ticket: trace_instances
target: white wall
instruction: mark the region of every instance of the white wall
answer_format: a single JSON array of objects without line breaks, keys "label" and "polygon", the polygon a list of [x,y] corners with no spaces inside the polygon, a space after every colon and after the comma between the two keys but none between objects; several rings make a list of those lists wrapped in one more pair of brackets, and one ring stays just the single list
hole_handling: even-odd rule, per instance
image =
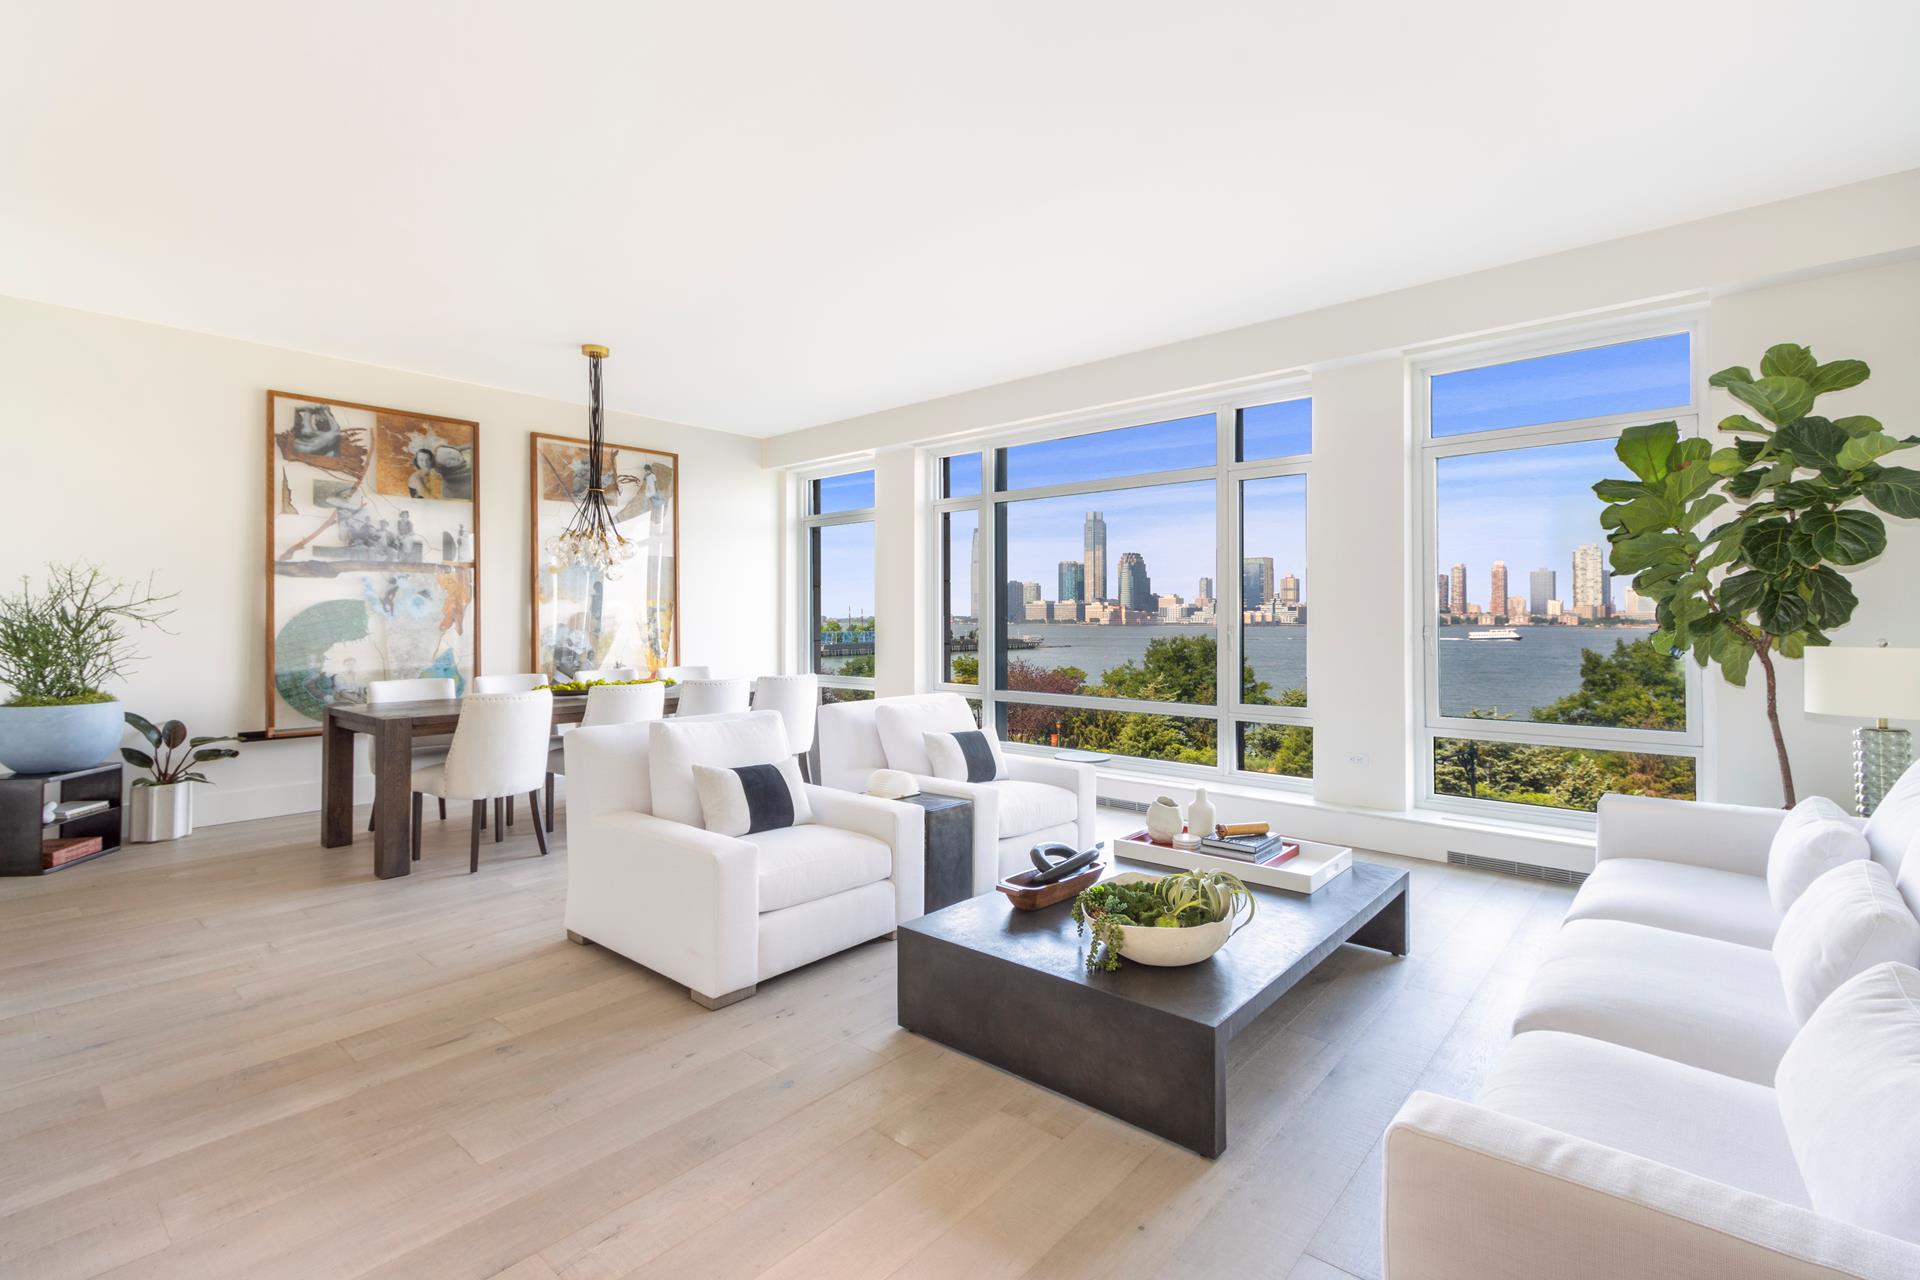
[{"label": "white wall", "polygon": [[[1411,854],[1442,857],[1450,849],[1582,869],[1592,857],[1586,837],[1496,829],[1413,810],[1421,776],[1410,746],[1418,698],[1419,625],[1410,590],[1417,562],[1408,366],[1424,349],[1678,303],[1706,307],[1705,370],[1757,362],[1765,347],[1786,340],[1810,345],[1821,358],[1863,357],[1876,372],[1865,386],[1832,398],[1835,412],[1872,412],[1900,435],[1920,428],[1920,170],[1775,204],[774,438],[762,451],[770,465],[797,464],[865,449],[887,451],[1143,402],[1307,370],[1312,374],[1316,433],[1308,509],[1314,616],[1309,655],[1315,746],[1314,800],[1278,797],[1264,803],[1309,838],[1342,838]],[[1745,691],[1720,687],[1716,676],[1710,687],[1703,797],[1777,804],[1778,784],[1756,684]],[[1920,522],[1892,522],[1889,552],[1852,576],[1865,604],[1838,642],[1920,644],[1920,604],[1910,586],[1920,559]],[[1849,725],[1803,717],[1798,667],[1790,662],[1781,695],[1802,792],[1850,797]],[[889,669],[888,645],[925,643],[928,607],[917,606],[910,633],[884,629],[880,668]],[[907,589],[903,565],[924,566],[924,556],[892,557],[882,571],[879,598]],[[1112,778],[1102,792],[1138,798],[1177,787]],[[883,489],[879,521],[907,528]],[[1706,408],[1711,423],[1733,409],[1717,390]]]},{"label": "white wall", "polygon": [[[158,588],[180,592],[167,633],[139,636],[147,658],[119,692],[129,707],[153,718],[181,718],[197,734],[263,728],[265,392],[278,389],[475,420],[481,424],[481,660],[484,672],[524,671],[529,663],[528,433],[583,434],[584,407],[479,386],[0,297],[0,582],[7,589],[51,560],[90,559],[123,578],[157,573]],[[778,478],[758,463],[758,440],[611,412],[606,427],[611,439],[679,453],[681,464],[681,655],[726,673],[756,674],[777,669]],[[196,796],[196,816],[202,824],[315,809],[318,802],[318,741],[280,740],[249,745]],[[556,342],[553,359],[573,363],[584,365],[574,346]],[[607,376],[620,377],[617,351]]]}]

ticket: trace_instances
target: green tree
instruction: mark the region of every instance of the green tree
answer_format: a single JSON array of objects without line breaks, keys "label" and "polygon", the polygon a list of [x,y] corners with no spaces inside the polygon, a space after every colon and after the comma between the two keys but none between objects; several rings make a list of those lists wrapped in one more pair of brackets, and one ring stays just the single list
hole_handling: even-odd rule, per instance
[{"label": "green tree", "polygon": [[[1873,417],[1858,415],[1833,420],[1810,413],[1819,396],[1863,384],[1871,371],[1858,359],[1819,363],[1807,347],[1782,343],[1764,353],[1758,378],[1745,367],[1724,368],[1708,380],[1766,419],[1764,423],[1737,412],[1718,424],[1736,443],[1716,451],[1704,438],[1681,439],[1673,421],[1633,427],[1622,433],[1615,452],[1634,477],[1596,482],[1616,574],[1633,574],[1635,591],[1656,601],[1655,647],[1693,655],[1702,668],[1716,663],[1730,684],[1744,685],[1751,662],[1760,662],[1785,805],[1797,798],[1778,710],[1774,655],[1796,659],[1850,619],[1858,600],[1840,568],[1858,565],[1878,557],[1888,542],[1884,521],[1861,503],[1902,519],[1920,516],[1920,471],[1882,464],[1878,459],[1920,443],[1920,437],[1894,438]],[[1702,534],[1707,518],[1731,502],[1735,514]]]},{"label": "green tree", "polygon": [[1630,643],[1617,640],[1612,653],[1588,649],[1582,655],[1578,690],[1533,711],[1533,721],[1578,725],[1679,731],[1685,727],[1686,693],[1684,671],[1674,658],[1643,638]]}]

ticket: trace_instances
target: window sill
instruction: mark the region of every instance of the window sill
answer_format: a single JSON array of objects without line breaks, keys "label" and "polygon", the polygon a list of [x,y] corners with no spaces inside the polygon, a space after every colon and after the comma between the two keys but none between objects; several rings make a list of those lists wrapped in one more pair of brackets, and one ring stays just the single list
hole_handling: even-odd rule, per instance
[{"label": "window sill", "polygon": [[1204,786],[1223,812],[1223,820],[1266,820],[1304,838],[1444,862],[1450,851],[1586,873],[1594,866],[1595,835],[1592,831],[1419,809],[1382,810],[1326,802],[1285,786],[1270,787],[1172,776],[1158,771],[1129,769],[1123,765],[1096,765],[1097,796],[1141,804],[1165,793],[1183,803],[1191,800],[1195,786]]}]

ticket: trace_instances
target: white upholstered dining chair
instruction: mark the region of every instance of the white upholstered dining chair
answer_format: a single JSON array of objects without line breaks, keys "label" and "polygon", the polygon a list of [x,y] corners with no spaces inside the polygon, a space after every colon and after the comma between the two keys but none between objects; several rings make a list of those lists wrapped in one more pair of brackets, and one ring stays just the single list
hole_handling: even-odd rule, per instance
[{"label": "white upholstered dining chair", "polygon": [[677,685],[678,702],[676,708],[676,716],[692,717],[719,714],[736,714],[748,711],[752,684],[743,678],[708,679],[685,679]]},{"label": "white upholstered dining chair", "polygon": [[[589,688],[581,728],[655,720],[663,718],[666,685],[660,681],[644,684],[607,684]],[[545,783],[547,808],[544,819],[547,832],[554,831],[555,796],[554,779],[565,774],[565,743],[550,749]]]},{"label": "white upholstered dining chair", "polygon": [[799,758],[804,776],[811,777],[809,757],[813,747],[819,698],[819,678],[812,674],[758,676],[752,684],[752,710],[757,711],[770,710],[778,712],[782,717],[792,754]]},{"label": "white upholstered dining chair", "polygon": [[549,852],[538,805],[548,758],[553,698],[548,690],[517,693],[470,696],[463,700],[459,720],[444,764],[414,770],[412,781],[412,858],[420,857],[423,795],[473,803],[473,821],[470,850],[470,872],[477,871],[483,814],[487,800],[495,801],[494,842],[504,839],[504,798],[525,793],[529,798],[535,834],[542,856]]},{"label": "white upholstered dining chair", "polygon": [[[412,701],[451,700],[457,696],[456,681],[450,677],[424,677],[370,681],[366,687],[367,705],[373,706]],[[415,763],[438,761],[443,758],[450,742],[444,735],[415,739]],[[444,799],[439,803],[439,816],[443,821],[447,817]],[[367,830],[375,831],[375,814],[369,813]]]}]

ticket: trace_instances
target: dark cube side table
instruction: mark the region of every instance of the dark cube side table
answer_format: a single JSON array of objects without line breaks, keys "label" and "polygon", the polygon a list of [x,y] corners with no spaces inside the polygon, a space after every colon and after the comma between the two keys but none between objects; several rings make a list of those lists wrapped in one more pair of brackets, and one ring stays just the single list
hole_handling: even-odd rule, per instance
[{"label": "dark cube side table", "polygon": [[925,810],[925,868],[924,873],[925,911],[932,912],[973,896],[973,807],[970,800],[937,794],[922,793],[900,798]]},{"label": "dark cube side table", "polygon": [[[69,772],[53,774],[16,774],[0,777],[0,876],[46,875],[112,853],[120,847],[122,836],[122,765],[113,763]],[[43,865],[43,840],[50,835],[65,837],[101,837],[103,849],[49,868]],[[44,805],[57,798],[64,800],[106,800],[110,807],[48,828],[42,824]]]}]

